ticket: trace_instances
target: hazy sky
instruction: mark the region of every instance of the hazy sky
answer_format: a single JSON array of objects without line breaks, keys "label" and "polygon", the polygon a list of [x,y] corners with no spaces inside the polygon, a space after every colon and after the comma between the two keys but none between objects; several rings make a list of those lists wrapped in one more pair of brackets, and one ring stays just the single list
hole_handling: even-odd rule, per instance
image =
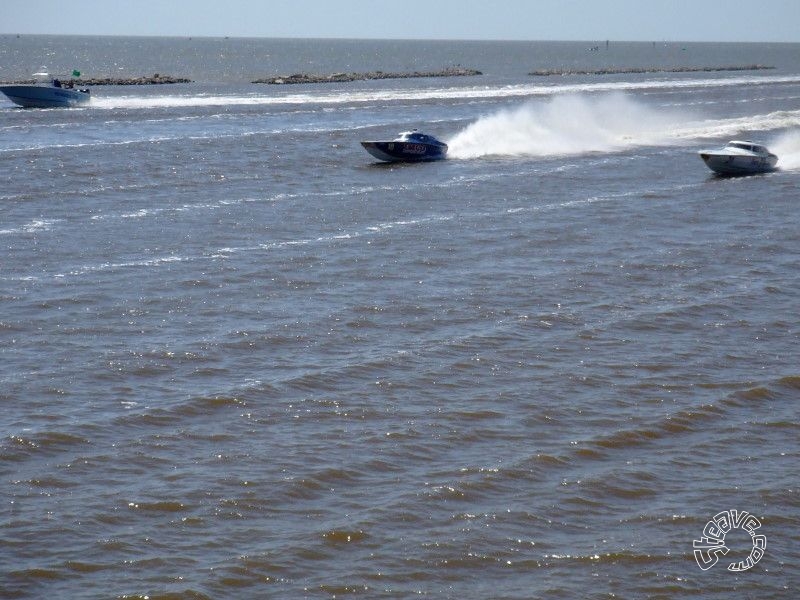
[{"label": "hazy sky", "polygon": [[553,40],[734,41],[800,41],[800,0],[450,0],[405,0],[398,2],[383,0],[134,0],[121,2],[113,0],[0,0],[0,33],[19,34],[162,35],[183,36],[310,37]]}]

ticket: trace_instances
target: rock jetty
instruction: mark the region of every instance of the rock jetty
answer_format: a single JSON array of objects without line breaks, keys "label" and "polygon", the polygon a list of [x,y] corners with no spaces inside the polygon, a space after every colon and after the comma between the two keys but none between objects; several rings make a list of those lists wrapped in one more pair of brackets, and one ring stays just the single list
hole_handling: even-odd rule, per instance
[{"label": "rock jetty", "polygon": [[186,83],[191,83],[190,79],[186,78],[163,75],[157,73],[151,76],[128,77],[118,78],[114,77],[94,78],[88,78],[84,79],[78,78],[72,80],[75,86],[100,86],[115,85],[119,86],[132,85],[156,85]]},{"label": "rock jetty", "polygon": [[395,73],[390,72],[376,71],[361,73],[336,73],[329,75],[321,75],[301,73],[260,79],[256,79],[251,83],[282,84],[303,84],[348,82],[370,80],[418,78],[451,77],[472,76],[482,75],[482,71],[459,67],[450,67],[439,71]]},{"label": "rock jetty", "polygon": [[774,69],[774,66],[769,66],[754,64],[754,65],[710,67],[674,67],[670,68],[654,67],[641,67],[620,68],[610,67],[604,68],[583,70],[571,69],[547,69],[530,72],[529,75],[534,76],[590,75],[625,74],[654,73],[677,73],[700,72],[743,71],[765,70]]},{"label": "rock jetty", "polygon": [[[151,76],[125,77],[74,78],[60,78],[63,85],[70,83],[75,87],[122,85],[152,85],[186,83],[191,83],[192,80],[185,78],[162,75],[157,73]],[[5,82],[0,82],[4,84],[10,84],[31,85],[37,83],[34,79]]]}]

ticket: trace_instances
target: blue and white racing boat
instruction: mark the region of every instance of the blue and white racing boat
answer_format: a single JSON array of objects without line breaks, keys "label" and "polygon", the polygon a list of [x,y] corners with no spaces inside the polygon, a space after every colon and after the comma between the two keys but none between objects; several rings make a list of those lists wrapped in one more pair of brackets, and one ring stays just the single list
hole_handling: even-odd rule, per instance
[{"label": "blue and white racing boat", "polygon": [[393,162],[409,162],[428,161],[445,159],[448,148],[447,144],[438,140],[432,136],[413,130],[401,133],[395,140],[387,141],[361,141],[362,146],[374,157],[382,161]]},{"label": "blue and white racing boat", "polygon": [[16,104],[26,108],[46,108],[69,107],[87,103],[91,97],[88,89],[74,89],[71,81],[63,83],[57,79],[51,79],[46,72],[34,73],[35,84],[19,84],[0,86],[0,91]]}]

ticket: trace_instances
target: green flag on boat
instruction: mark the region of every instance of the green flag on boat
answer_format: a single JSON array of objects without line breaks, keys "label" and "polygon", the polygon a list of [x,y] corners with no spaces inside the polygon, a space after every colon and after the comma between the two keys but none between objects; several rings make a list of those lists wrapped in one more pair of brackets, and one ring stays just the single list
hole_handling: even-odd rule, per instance
[{"label": "green flag on boat", "polygon": [[75,77],[80,77],[81,73],[79,72],[81,71],[75,70],[72,71],[72,76]]}]

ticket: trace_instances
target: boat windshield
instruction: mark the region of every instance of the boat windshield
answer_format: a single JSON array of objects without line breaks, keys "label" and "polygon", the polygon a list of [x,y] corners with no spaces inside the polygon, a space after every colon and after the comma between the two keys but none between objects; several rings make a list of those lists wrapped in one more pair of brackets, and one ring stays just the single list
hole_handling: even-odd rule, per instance
[{"label": "boat windshield", "polygon": [[421,141],[427,138],[427,136],[416,131],[407,131],[409,132],[404,132],[400,134],[400,139],[404,140],[408,140]]},{"label": "boat windshield", "polygon": [[728,147],[739,149],[760,154],[769,154],[767,148],[761,145],[750,142],[733,141],[728,144]]}]

